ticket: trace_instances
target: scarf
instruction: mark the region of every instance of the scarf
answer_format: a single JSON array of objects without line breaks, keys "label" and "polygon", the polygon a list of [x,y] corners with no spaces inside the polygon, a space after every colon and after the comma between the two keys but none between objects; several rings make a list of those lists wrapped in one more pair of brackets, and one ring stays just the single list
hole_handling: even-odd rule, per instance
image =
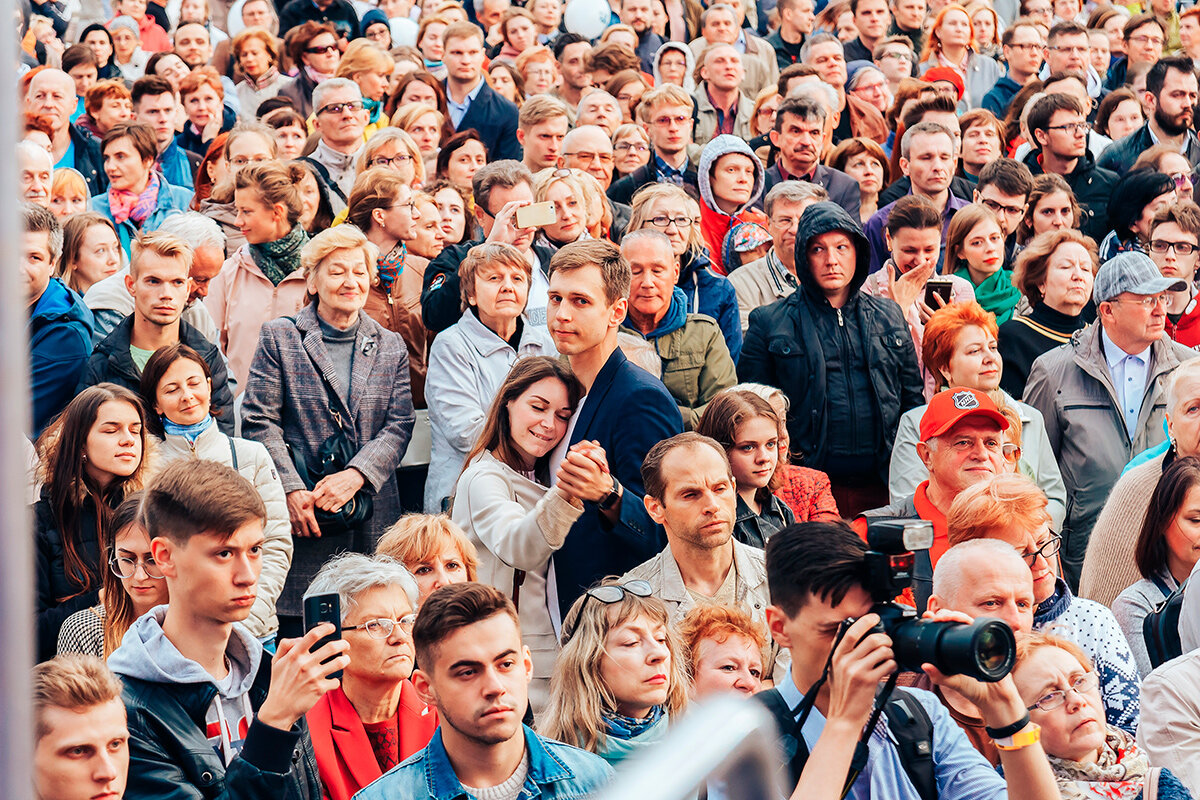
[{"label": "scarf", "polygon": [[432,71],[438,69],[444,68],[444,62],[440,60],[436,61],[425,59],[424,64],[427,71]]},{"label": "scarf", "polygon": [[310,66],[306,65],[304,67],[304,71],[314,84],[318,84],[326,80],[332,79],[335,76],[331,73],[323,73],[316,70]]},{"label": "scarf", "polygon": [[1063,800],[1086,800],[1090,798],[1103,798],[1107,800],[1133,800],[1141,797],[1144,781],[1150,766],[1147,756],[1138,748],[1133,737],[1120,729],[1108,727],[1104,743],[1095,762],[1087,763],[1072,761],[1048,755]]},{"label": "scarf", "polygon": [[665,737],[669,723],[669,717],[661,706],[655,706],[645,720],[638,720],[611,712],[607,710],[602,710],[605,737],[595,753],[614,766],[632,755],[654,745]]},{"label": "scarf", "polygon": [[376,124],[379,120],[382,107],[381,101],[371,99],[364,97],[362,101],[365,109],[369,111],[369,117],[368,124]]},{"label": "scarf", "polygon": [[160,182],[156,172],[151,172],[149,180],[144,190],[139,195],[127,190],[115,189],[110,186],[108,196],[111,214],[114,221],[119,225],[129,220],[140,226],[156,208],[160,186]]},{"label": "scarf", "polygon": [[407,251],[406,245],[400,241],[392,250],[380,258],[377,264],[377,270],[380,287],[386,295],[390,295],[396,279],[403,270]]},{"label": "scarf", "polygon": [[191,425],[180,425],[170,420],[164,415],[160,417],[163,426],[164,434],[169,435],[181,436],[190,444],[194,444],[199,437],[212,426],[214,420],[210,413],[201,421]]},{"label": "scarf", "polygon": [[603,708],[602,713],[606,736],[613,737],[624,740],[632,739],[644,733],[658,723],[665,713],[662,706],[654,706],[644,720],[625,716]]},{"label": "scarf", "polygon": [[302,226],[296,225],[287,235],[275,241],[258,244],[250,244],[249,248],[254,262],[273,285],[278,286],[283,280],[300,266],[300,249],[310,240]]},{"label": "scarf", "polygon": [[254,91],[262,91],[270,87],[273,82],[277,80],[279,73],[277,68],[272,65],[259,79],[255,80],[247,76],[245,80]]},{"label": "scarf", "polygon": [[968,269],[964,266],[952,273],[970,282],[974,288],[976,300],[985,310],[995,314],[997,324],[1002,324],[1010,319],[1015,308],[1021,297],[1020,292],[1012,283],[1012,272],[1006,268],[999,269],[986,278],[978,285],[974,284]]}]

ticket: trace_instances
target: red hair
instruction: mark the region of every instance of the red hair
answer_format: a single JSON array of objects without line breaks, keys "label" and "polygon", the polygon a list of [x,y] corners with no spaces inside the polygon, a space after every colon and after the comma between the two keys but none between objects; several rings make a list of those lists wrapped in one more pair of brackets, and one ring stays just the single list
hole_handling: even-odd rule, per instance
[{"label": "red hair", "polygon": [[689,611],[679,625],[678,631],[683,644],[684,661],[689,676],[694,675],[695,653],[701,641],[708,638],[722,644],[732,636],[741,636],[751,641],[762,652],[767,642],[764,628],[739,608],[721,605],[705,604],[694,607]]},{"label": "red hair", "polygon": [[219,73],[211,66],[205,65],[194,69],[180,81],[178,94],[181,100],[186,96],[197,91],[204,85],[210,86],[220,98],[224,98],[224,89],[221,82]]},{"label": "red hair", "polygon": [[961,4],[952,3],[941,10],[930,27],[919,59],[920,63],[928,61],[933,54],[941,52],[941,42],[937,31],[948,13],[956,10],[961,12],[966,16],[969,29],[971,33],[968,43],[968,48],[973,51],[975,50],[974,28],[971,16]]},{"label": "red hair", "polygon": [[994,313],[985,311],[976,301],[951,303],[936,311],[925,325],[922,342],[922,357],[924,365],[934,377],[938,384],[942,384],[941,370],[947,368],[955,348],[958,336],[962,329],[969,326],[980,326],[993,337],[998,336],[998,327]]}]

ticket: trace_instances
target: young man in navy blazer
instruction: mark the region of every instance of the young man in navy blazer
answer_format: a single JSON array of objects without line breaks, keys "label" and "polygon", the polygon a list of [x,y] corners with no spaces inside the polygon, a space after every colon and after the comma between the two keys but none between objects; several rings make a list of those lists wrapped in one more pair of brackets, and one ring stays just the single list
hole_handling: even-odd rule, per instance
[{"label": "young man in navy blazer", "polygon": [[642,501],[644,493],[640,469],[645,456],[656,443],[683,431],[677,404],[659,379],[629,361],[617,346],[617,331],[627,312],[631,278],[630,266],[615,245],[605,240],[585,240],[566,245],[550,259],[547,316],[549,331],[559,352],[566,356],[587,394],[571,422],[568,435],[553,455],[551,474],[556,474],[560,462],[567,471],[580,456],[604,460],[613,478],[613,492],[597,503],[586,502],[584,511],[553,558],[558,602],[562,615],[591,584],[607,575],[621,575],[660,552],[666,545],[665,533],[650,519]]},{"label": "young man in navy blazer", "polygon": [[445,86],[450,120],[456,132],[471,129],[476,130],[486,147],[489,161],[507,159],[522,160],[522,149],[516,137],[518,125],[518,109],[513,103],[493,91],[483,77],[484,47],[483,32],[474,23],[460,22],[449,26],[443,34],[444,48],[443,58],[447,69]]}]

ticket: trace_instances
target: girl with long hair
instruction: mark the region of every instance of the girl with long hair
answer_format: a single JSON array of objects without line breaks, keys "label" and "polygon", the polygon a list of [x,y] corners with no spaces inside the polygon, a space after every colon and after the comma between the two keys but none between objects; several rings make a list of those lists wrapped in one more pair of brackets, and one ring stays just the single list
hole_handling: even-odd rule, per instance
[{"label": "girl with long hair", "polygon": [[947,235],[944,271],[968,280],[974,290],[977,302],[986,310],[996,315],[998,323],[1006,322],[1011,316],[1020,298],[1020,291],[1013,285],[1011,272],[1004,263],[1004,234],[999,221],[991,210],[980,204],[971,204],[955,213]]}]

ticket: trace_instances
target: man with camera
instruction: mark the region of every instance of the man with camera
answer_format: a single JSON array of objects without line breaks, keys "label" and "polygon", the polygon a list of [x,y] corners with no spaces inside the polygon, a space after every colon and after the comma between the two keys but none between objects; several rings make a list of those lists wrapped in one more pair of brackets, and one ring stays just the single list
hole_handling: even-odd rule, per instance
[{"label": "man with camera", "polygon": [[[1007,652],[1000,654],[981,647],[980,623],[952,632],[957,640],[967,633],[970,646],[953,653],[914,646],[913,620],[902,620],[903,609],[880,598],[910,576],[895,568],[880,586],[880,565],[911,563],[911,552],[906,552],[911,524],[903,526],[904,543],[894,542],[886,553],[873,550],[844,523],[804,523],[781,530],[767,544],[766,557],[771,603],[767,610],[768,626],[777,643],[790,650],[792,666],[777,688],[759,695],[769,708],[783,708],[784,747],[792,753],[791,766],[799,781],[793,797],[840,798],[848,777],[855,779],[847,796],[861,800],[947,800],[1014,797],[1023,800],[1056,800],[1061,796],[1040,741],[1040,728],[1032,723],[1009,675],[1016,645],[1007,626],[992,620],[992,633],[1006,632]],[[977,707],[1000,753],[1003,777],[979,754],[933,693],[913,689],[894,690],[877,724],[872,724],[865,748],[857,746],[875,706],[880,683],[899,668],[921,669],[938,688],[953,690]],[[992,678],[986,682],[964,674],[946,675],[963,667],[963,655],[974,656],[975,672]],[[970,621],[965,615],[942,610],[934,619],[939,623]],[[904,736],[903,723],[910,729],[924,729],[924,738]],[[922,663],[908,663],[903,654],[916,650]],[[893,635],[877,629],[883,614]],[[932,758],[912,757],[926,751]],[[896,741],[916,746],[902,749]],[[902,718],[897,703],[909,714]]]}]

